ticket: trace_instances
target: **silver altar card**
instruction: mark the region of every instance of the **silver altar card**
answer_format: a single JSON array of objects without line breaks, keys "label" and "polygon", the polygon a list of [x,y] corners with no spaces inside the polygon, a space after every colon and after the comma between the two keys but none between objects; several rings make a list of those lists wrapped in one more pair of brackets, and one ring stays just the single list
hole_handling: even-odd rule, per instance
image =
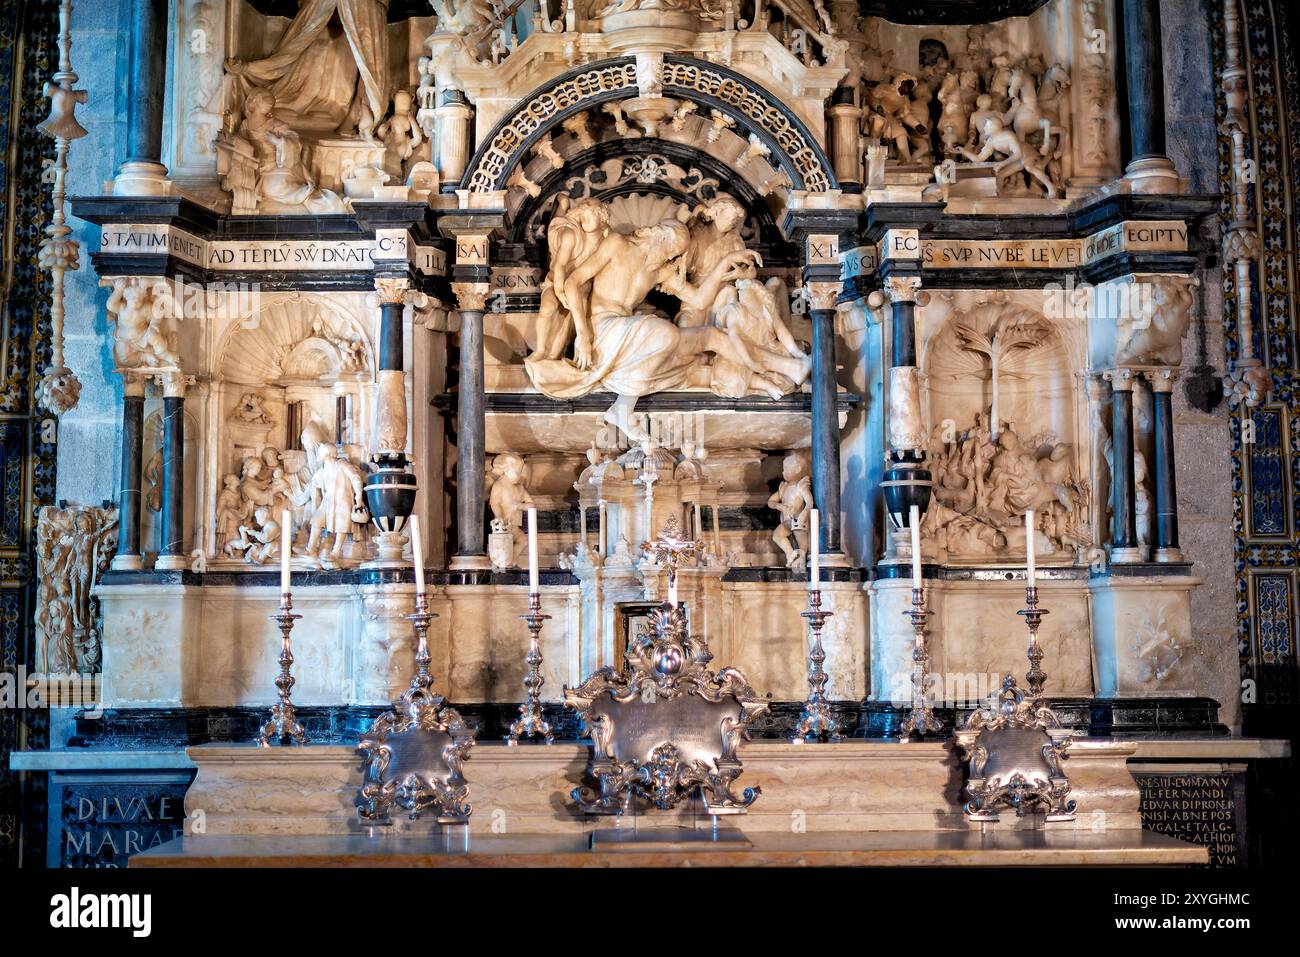
[{"label": "silver altar card", "polygon": [[578,711],[593,741],[593,756],[589,771],[596,787],[576,787],[571,796],[586,814],[620,815],[640,799],[666,811],[698,793],[710,815],[742,814],[760,793],[759,787],[747,787],[737,795],[734,786],[743,769],[736,750],[754,720],[770,709],[770,696],[758,697],[742,673],[731,667],[715,673],[706,666],[712,658],[703,641],[688,635],[683,608],[665,603],[653,611],[654,631],[638,634],[627,648],[622,674],[611,668],[601,669],[576,688],[565,688],[565,705]]},{"label": "silver altar card", "polygon": [[357,746],[365,755],[365,778],[357,803],[359,820],[366,825],[389,825],[389,809],[394,805],[406,811],[412,821],[432,811],[438,824],[466,824],[472,809],[467,802],[468,788],[461,768],[466,752],[475,744],[475,736],[456,710],[446,705],[443,697],[434,694],[428,684],[421,685],[419,675],[392,711],[381,715]]},{"label": "silver altar card", "polygon": [[1046,822],[1074,821],[1076,801],[1066,799],[1071,787],[1061,764],[1073,737],[1070,729],[1062,727],[1057,716],[1037,698],[1028,697],[1016,685],[1013,675],[1005,676],[995,708],[983,708],[974,712],[955,736],[970,769],[965,789],[970,799],[964,808],[971,821],[996,822],[999,807],[1011,807],[1019,817],[1027,811],[1046,811]]}]

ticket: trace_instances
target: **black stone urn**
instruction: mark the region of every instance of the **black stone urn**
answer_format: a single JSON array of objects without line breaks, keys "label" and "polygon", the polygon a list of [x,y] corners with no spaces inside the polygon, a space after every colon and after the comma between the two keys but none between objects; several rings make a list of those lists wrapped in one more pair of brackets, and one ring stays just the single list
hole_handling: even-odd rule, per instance
[{"label": "black stone urn", "polygon": [[378,463],[367,479],[364,487],[367,505],[373,522],[381,532],[401,532],[413,512],[417,491],[416,477],[402,465],[387,463]]},{"label": "black stone urn", "polygon": [[910,507],[916,505],[923,519],[930,503],[933,482],[930,470],[913,463],[904,462],[893,465],[885,473],[881,483],[887,515],[896,529],[909,528]]}]

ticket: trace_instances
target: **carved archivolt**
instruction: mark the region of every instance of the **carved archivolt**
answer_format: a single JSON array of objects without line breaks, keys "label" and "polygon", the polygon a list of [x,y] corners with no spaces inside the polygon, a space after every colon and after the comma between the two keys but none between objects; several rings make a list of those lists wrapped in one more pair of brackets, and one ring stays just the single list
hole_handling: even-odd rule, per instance
[{"label": "carved archivolt", "polygon": [[[828,191],[836,185],[827,159],[803,125],[779,101],[753,83],[729,71],[685,58],[665,58],[662,67],[663,95],[680,97],[710,106],[749,129],[791,174],[796,190]],[[631,58],[600,63],[566,76],[531,95],[498,125],[471,163],[464,182],[470,192],[485,193],[507,189],[514,168],[530,153],[534,141],[546,131],[569,118],[577,110],[609,101],[635,97],[639,94],[637,65]]]}]

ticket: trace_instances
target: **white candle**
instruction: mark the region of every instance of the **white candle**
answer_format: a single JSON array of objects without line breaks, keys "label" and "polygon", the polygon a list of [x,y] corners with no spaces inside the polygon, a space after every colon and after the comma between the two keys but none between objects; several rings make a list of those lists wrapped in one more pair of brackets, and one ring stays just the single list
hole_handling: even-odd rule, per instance
[{"label": "white candle", "polygon": [[281,514],[281,533],[282,537],[281,550],[281,595],[286,595],[290,593],[291,558],[292,540],[292,527],[291,511],[283,510]]},{"label": "white candle", "polygon": [[424,595],[426,591],[424,572],[424,562],[422,542],[419,526],[418,516],[412,515],[409,524],[410,534],[412,545],[414,570],[417,595]]},{"label": "white candle", "polygon": [[920,537],[920,519],[918,506],[912,504],[909,515],[912,555],[912,571],[913,589],[919,591],[922,587],[922,555]]},{"label": "white candle", "polygon": [[810,570],[809,591],[819,591],[820,581],[819,523],[819,513],[817,509],[810,509],[809,514],[809,540]]},{"label": "white candle", "polygon": [[539,589],[538,547],[537,542],[537,515],[535,507],[527,509],[528,531],[529,590],[530,594],[537,594]]},{"label": "white candle", "polygon": [[1034,542],[1035,520],[1035,513],[1032,509],[1025,512],[1025,524],[1027,551],[1027,588],[1035,587],[1035,546]]}]

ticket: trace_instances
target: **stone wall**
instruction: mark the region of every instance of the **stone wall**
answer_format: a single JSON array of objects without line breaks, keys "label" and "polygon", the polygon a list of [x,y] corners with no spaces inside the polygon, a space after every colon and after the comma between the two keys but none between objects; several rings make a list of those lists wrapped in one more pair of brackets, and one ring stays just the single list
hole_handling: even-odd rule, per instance
[{"label": "stone wall", "polygon": [[[109,340],[110,328],[105,308],[109,291],[99,288],[89,258],[99,245],[98,227],[72,216],[68,219],[81,246],[81,269],[66,276],[65,349],[68,363],[84,385],[77,408],[61,418],[58,447],[57,498],[81,504],[97,504],[104,499],[115,499],[118,491],[121,379],[114,373]],[[88,103],[78,109],[77,118],[90,134],[73,142],[69,154],[68,196],[102,195],[105,181],[112,178],[124,151],[126,119],[125,78],[129,52],[128,2],[124,0],[95,0],[74,4],[72,20],[72,64],[80,78],[79,87],[89,91]]]},{"label": "stone wall", "polygon": [[[1216,649],[1219,656],[1193,664],[1201,671],[1203,692],[1221,703],[1220,720],[1233,727],[1240,722],[1240,691],[1237,685],[1236,611],[1232,518],[1230,411],[1216,379],[1224,369],[1222,288],[1223,274],[1218,264],[1219,227],[1217,217],[1204,224],[1209,267],[1202,274],[1195,315],[1183,342],[1183,379],[1174,392],[1175,432],[1181,549],[1204,582],[1192,595],[1192,640],[1197,646]],[[1163,0],[1161,7],[1164,47],[1167,143],[1170,156],[1195,193],[1213,193],[1218,191],[1216,105],[1220,93],[1212,55],[1212,0]]]}]

